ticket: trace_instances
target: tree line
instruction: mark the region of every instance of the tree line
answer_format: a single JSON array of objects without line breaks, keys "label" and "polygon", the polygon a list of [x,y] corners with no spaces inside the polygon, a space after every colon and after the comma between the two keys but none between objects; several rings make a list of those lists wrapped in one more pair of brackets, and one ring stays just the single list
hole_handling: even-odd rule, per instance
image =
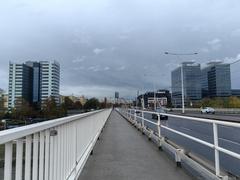
[{"label": "tree line", "polygon": [[25,120],[31,121],[32,119],[36,119],[36,118],[44,120],[48,120],[67,116],[69,110],[78,110],[81,112],[85,112],[109,107],[112,105],[105,102],[101,102],[96,98],[94,98],[88,99],[84,105],[82,105],[80,101],[73,102],[69,97],[65,97],[64,102],[65,103],[60,104],[60,105],[56,103],[55,98],[51,97],[48,99],[39,107],[33,105],[24,100],[21,101],[21,105],[8,111],[7,113],[0,113],[0,119],[4,118],[9,119],[22,120],[27,121]]},{"label": "tree line", "polygon": [[206,107],[223,108],[240,108],[240,98],[235,96],[231,96],[229,97],[221,97],[209,98],[205,98],[200,101],[194,105],[196,106],[194,107]]}]

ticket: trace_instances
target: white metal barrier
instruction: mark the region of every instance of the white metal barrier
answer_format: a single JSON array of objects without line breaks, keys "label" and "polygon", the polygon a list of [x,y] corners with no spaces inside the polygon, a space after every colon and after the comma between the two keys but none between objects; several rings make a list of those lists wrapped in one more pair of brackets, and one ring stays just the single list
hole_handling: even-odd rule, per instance
[{"label": "white metal barrier", "polygon": [[[167,130],[199,143],[214,149],[215,153],[215,172],[216,176],[221,177],[220,172],[219,152],[222,152],[232,157],[236,158],[240,160],[240,154],[237,153],[224,148],[219,146],[218,141],[218,125],[228,126],[233,127],[240,128],[240,123],[238,123],[223,121],[213,120],[200,118],[183,116],[164,113],[160,113],[151,111],[147,111],[132,109],[121,109],[122,113],[124,113],[126,117],[135,123],[137,123],[137,118],[141,119],[141,127],[142,129],[146,128],[144,124],[145,121],[157,126],[157,134],[159,138],[160,139],[164,139],[163,135],[161,133],[161,128],[163,128]],[[181,132],[177,130],[161,124],[160,115],[171,117],[179,118],[192,121],[203,122],[205,123],[212,124],[213,128],[213,144],[209,142],[200,139],[192,136],[188,134]],[[154,122],[145,118],[144,117],[144,113],[155,114],[158,116],[157,122]],[[142,116],[136,114],[140,114],[141,112]]]},{"label": "white metal barrier", "polygon": [[[101,110],[63,118],[35,124],[13,129],[2,131],[0,133],[0,144],[5,144],[4,178],[4,180],[12,180],[12,177],[15,173],[15,180],[73,180],[77,179],[80,174],[83,167],[94,146],[97,139],[101,132],[103,127],[111,112],[111,108],[106,110]],[[13,153],[16,147],[16,160],[13,164]],[[14,168],[16,172],[12,172]]]}]

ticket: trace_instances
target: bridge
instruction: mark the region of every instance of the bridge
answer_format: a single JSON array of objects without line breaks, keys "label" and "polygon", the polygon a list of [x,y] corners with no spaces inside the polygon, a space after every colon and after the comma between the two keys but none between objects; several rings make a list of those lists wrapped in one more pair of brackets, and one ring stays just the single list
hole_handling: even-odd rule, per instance
[{"label": "bridge", "polygon": [[[107,109],[76,115],[31,125],[0,132],[0,145],[4,145],[4,167],[0,169],[0,179],[9,180],[66,180],[117,179],[145,179],[182,179],[186,180],[191,179],[237,179],[239,176],[240,155],[238,143],[235,141],[233,146],[237,149],[230,148],[223,143],[222,131],[229,130],[233,133],[239,132],[240,124],[236,123],[190,117],[124,108],[114,110]],[[201,136],[195,132],[190,131],[193,126],[199,130],[202,126]],[[168,116],[168,120],[161,120],[161,116]],[[188,140],[183,142],[183,138]],[[178,127],[185,127],[181,129]]]}]

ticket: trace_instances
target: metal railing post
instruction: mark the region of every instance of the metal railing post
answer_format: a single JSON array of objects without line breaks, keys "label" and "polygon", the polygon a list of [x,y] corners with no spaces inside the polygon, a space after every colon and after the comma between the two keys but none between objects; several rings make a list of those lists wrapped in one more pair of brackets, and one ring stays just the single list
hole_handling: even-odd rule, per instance
[{"label": "metal railing post", "polygon": [[218,128],[216,123],[213,123],[213,132],[214,142],[215,158],[215,174],[218,176],[220,176],[220,167],[219,156],[219,152],[217,148],[218,146]]},{"label": "metal railing post", "polygon": [[134,110],[134,120],[136,124],[137,119],[136,114],[136,110]]},{"label": "metal railing post", "polygon": [[161,137],[161,127],[160,114],[157,114],[158,118],[157,126],[158,130],[158,135],[160,139]]},{"label": "metal railing post", "polygon": [[162,143],[161,130],[161,123],[160,114],[158,113],[157,115],[158,119],[157,126],[159,141],[159,145],[158,146],[159,150],[162,150]]},{"label": "metal railing post", "polygon": [[142,132],[144,128],[144,112],[142,110]]}]

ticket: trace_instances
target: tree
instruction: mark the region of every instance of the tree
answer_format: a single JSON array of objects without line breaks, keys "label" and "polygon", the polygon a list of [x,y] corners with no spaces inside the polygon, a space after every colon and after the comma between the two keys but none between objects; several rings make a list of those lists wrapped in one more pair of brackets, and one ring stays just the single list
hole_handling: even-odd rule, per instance
[{"label": "tree", "polygon": [[76,101],[73,106],[75,107],[73,108],[78,110],[83,108],[83,107],[80,101]]},{"label": "tree", "polygon": [[100,104],[98,100],[99,99],[93,98],[92,98],[88,100],[87,101],[84,106],[84,109],[89,109],[87,110],[94,109],[99,109],[100,108]]},{"label": "tree", "polygon": [[74,109],[74,103],[69,97],[65,97],[64,100],[64,104],[65,108],[67,108],[69,110]]},{"label": "tree", "polygon": [[228,107],[231,108],[240,108],[240,99],[238,97],[232,96],[230,98],[229,96],[228,103]]},{"label": "tree", "polygon": [[67,114],[67,110],[65,106],[63,105],[58,106],[54,97],[50,97],[50,98],[46,100],[43,106],[42,111],[43,117],[47,119],[53,119],[66,116]]},{"label": "tree", "polygon": [[57,118],[58,116],[57,104],[56,103],[54,97],[51,97],[45,101],[43,106],[43,110],[42,108],[44,118],[51,119]]},{"label": "tree", "polygon": [[12,118],[18,120],[26,120],[28,118],[36,116],[37,113],[28,101],[27,101],[23,98],[18,98],[16,103],[16,107],[14,108],[12,108],[11,113]]}]

